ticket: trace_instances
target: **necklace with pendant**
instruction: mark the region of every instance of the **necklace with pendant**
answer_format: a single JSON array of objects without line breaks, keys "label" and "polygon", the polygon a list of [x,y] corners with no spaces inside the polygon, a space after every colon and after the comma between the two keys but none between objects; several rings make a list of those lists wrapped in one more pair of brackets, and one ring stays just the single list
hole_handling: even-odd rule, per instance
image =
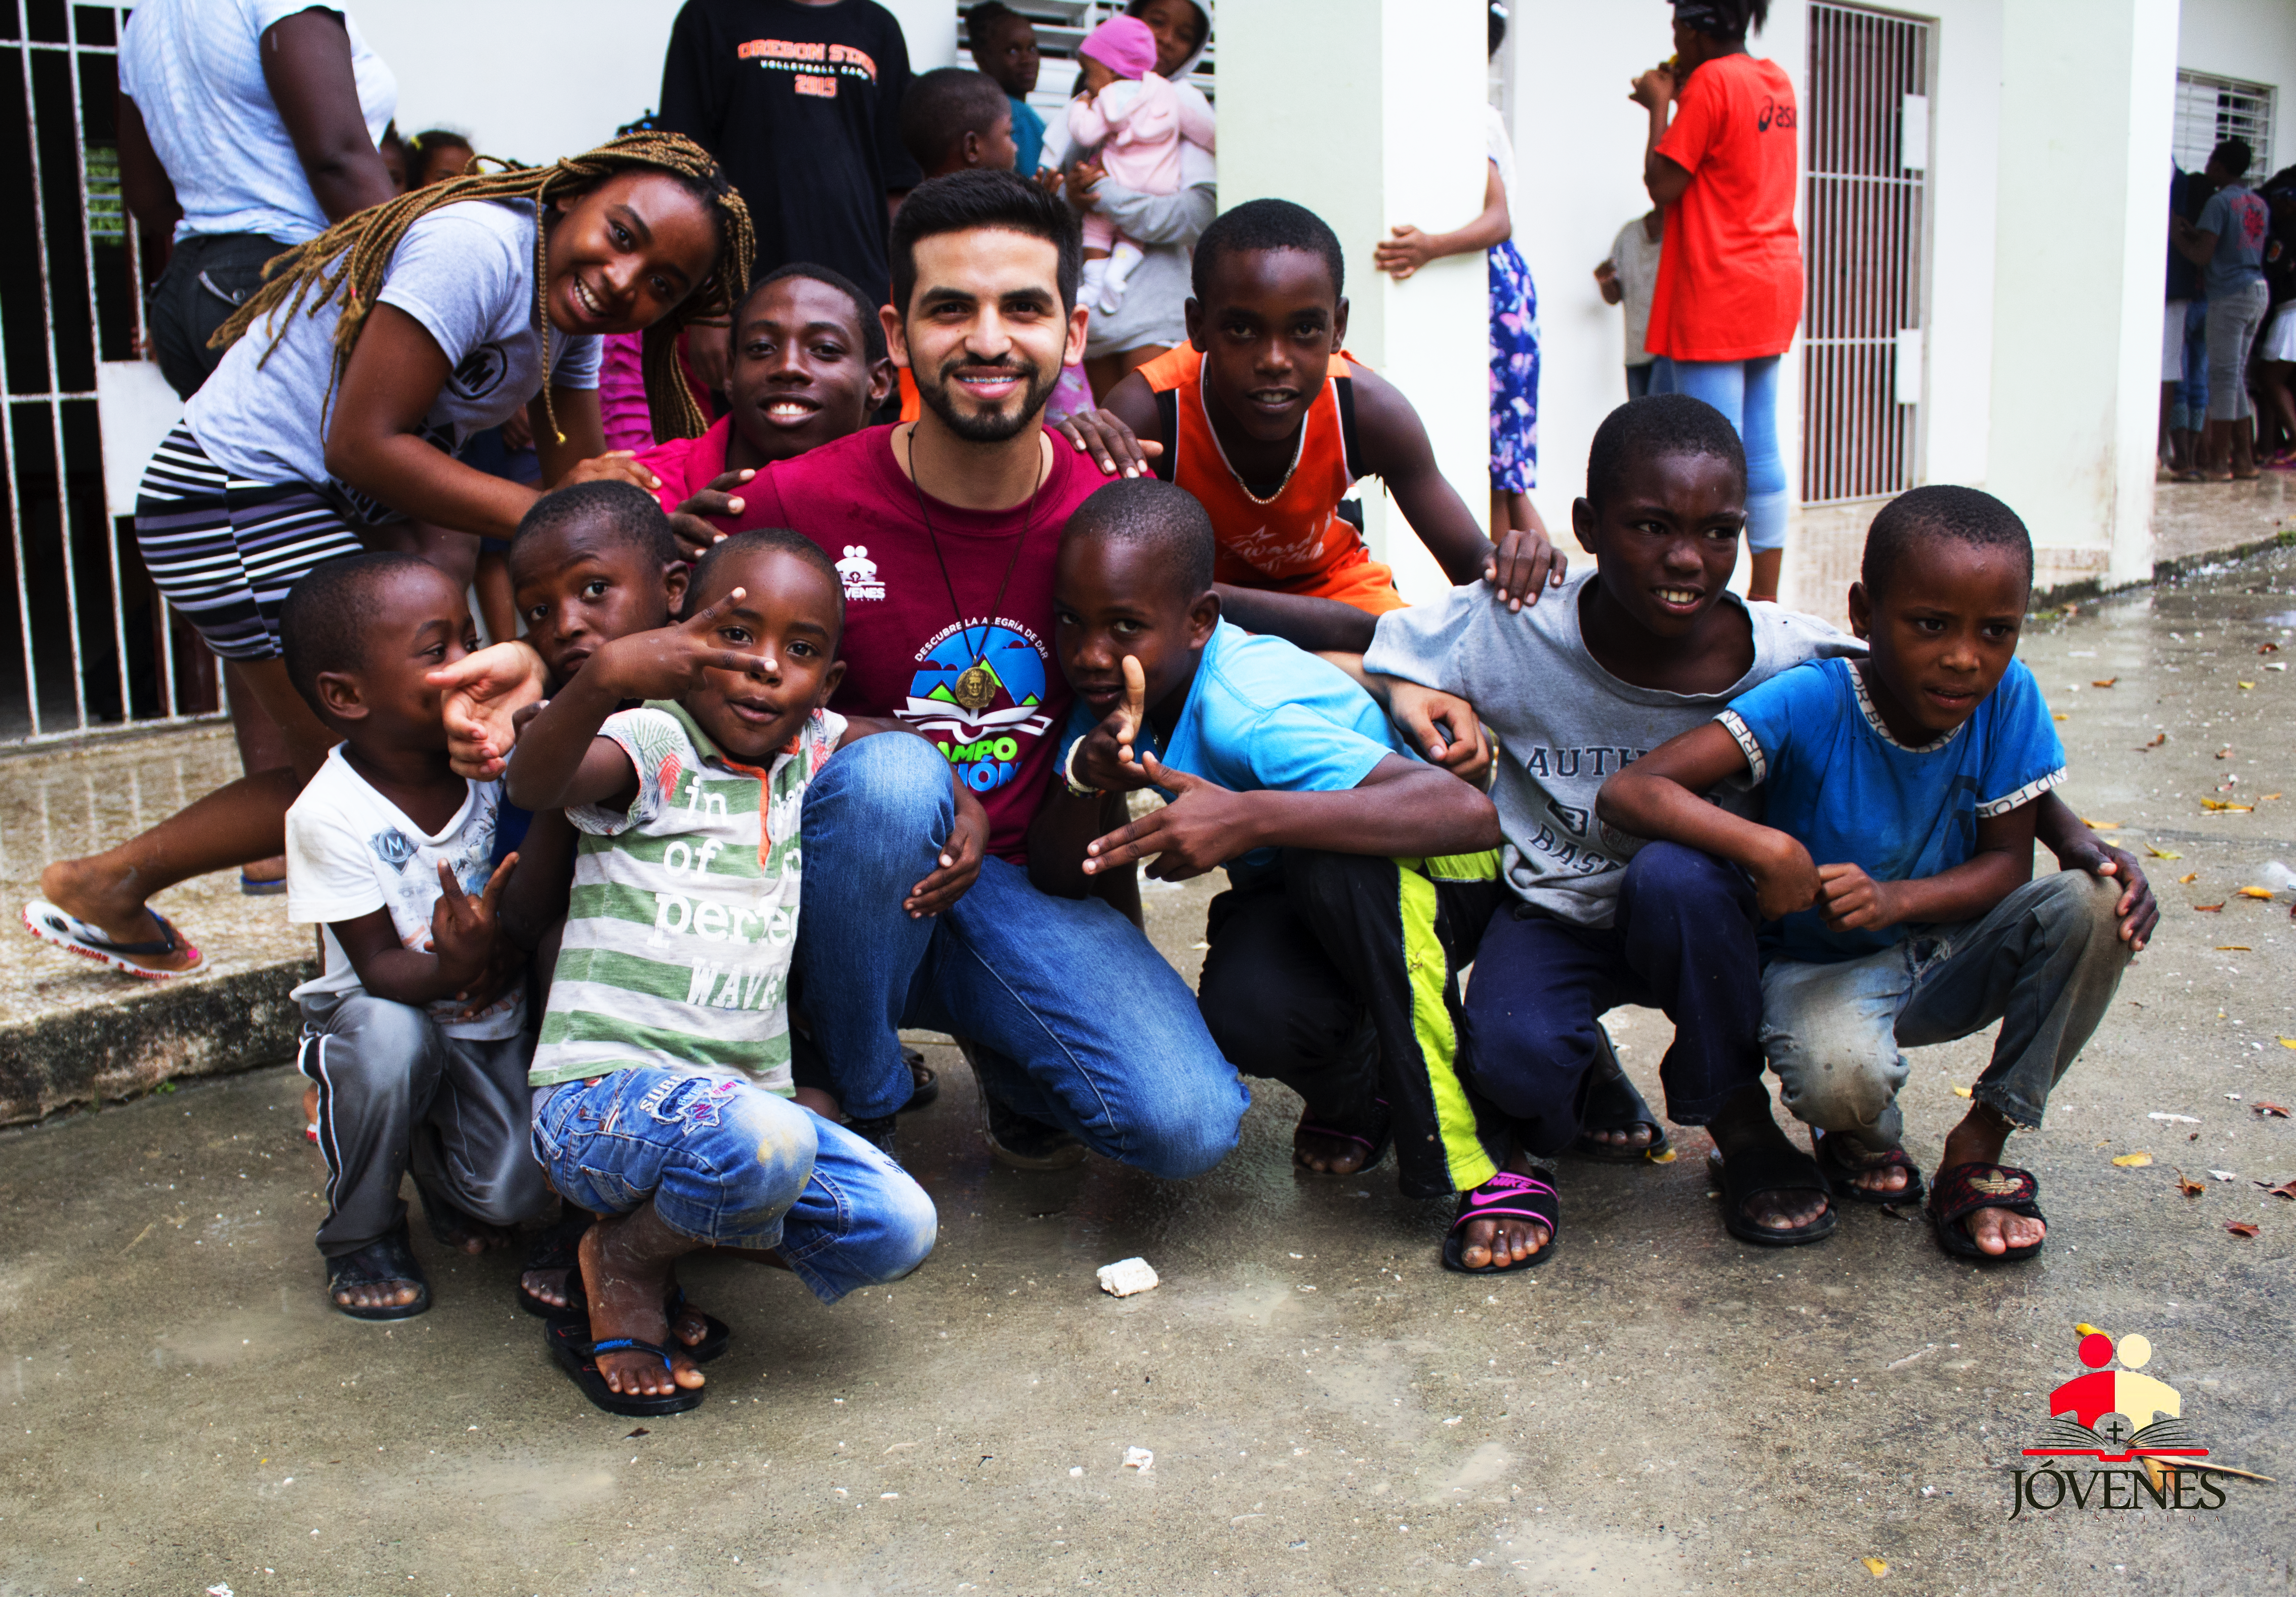
[{"label": "necklace with pendant", "polygon": [[1022,527],[1016,538],[996,596],[983,627],[981,645],[976,649],[928,510],[915,462],[916,424],[910,424],[910,475],[921,520],[928,533],[966,652],[972,656],[972,663],[958,675],[951,692],[955,702],[966,712],[976,715],[994,701],[999,684],[985,656],[986,644],[994,627],[1029,532],[1032,529],[1035,504],[1044,481],[1043,445],[1039,444],[1039,471],[1029,499]]}]

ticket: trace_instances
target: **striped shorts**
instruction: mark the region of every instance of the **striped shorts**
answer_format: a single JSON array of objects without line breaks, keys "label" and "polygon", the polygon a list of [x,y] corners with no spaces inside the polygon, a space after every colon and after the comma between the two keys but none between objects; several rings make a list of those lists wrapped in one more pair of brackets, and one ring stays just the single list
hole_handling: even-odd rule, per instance
[{"label": "striped shorts", "polygon": [[216,654],[226,659],[260,660],[280,656],[280,607],[294,583],[323,562],[364,553],[365,548],[341,512],[308,483],[267,484],[233,479],[202,450],[187,428],[178,426],[162,441],[140,482],[135,522],[138,544],[153,583],[193,626]]}]

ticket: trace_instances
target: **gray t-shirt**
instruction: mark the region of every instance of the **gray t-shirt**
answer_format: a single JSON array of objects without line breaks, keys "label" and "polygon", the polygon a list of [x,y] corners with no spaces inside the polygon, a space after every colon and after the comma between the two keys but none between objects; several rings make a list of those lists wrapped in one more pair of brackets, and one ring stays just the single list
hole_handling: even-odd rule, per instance
[{"label": "gray t-shirt", "polygon": [[[445,352],[453,368],[420,430],[428,441],[457,455],[469,438],[520,412],[542,389],[542,339],[534,276],[536,222],[530,203],[468,201],[444,206],[413,223],[387,267],[378,302],[393,306],[418,321]],[[332,305],[316,318],[298,311],[275,350],[272,347],[273,317],[258,323],[227,351],[216,372],[188,402],[184,420],[203,451],[234,479],[255,483],[327,485],[324,443],[332,406],[332,340],[340,308]],[[552,381],[567,388],[595,389],[602,344],[596,336],[572,337],[551,331]]]},{"label": "gray t-shirt", "polygon": [[[1750,670],[1725,692],[1693,695],[1636,687],[1613,677],[1591,658],[1580,630],[1580,603],[1595,572],[1590,568],[1519,612],[1510,612],[1487,583],[1457,587],[1442,600],[1389,612],[1379,618],[1365,667],[1464,697],[1500,740],[1494,793],[1505,839],[1503,873],[1517,897],[1563,921],[1596,929],[1610,926],[1626,865],[1643,842],[1601,823],[1595,798],[1605,777],[1674,736],[1706,723],[1734,697],[1806,659],[1865,654],[1866,646],[1816,618],[1726,594],[1722,601],[1750,618],[1756,656]],[[1751,813],[1758,801],[1750,778],[1739,778],[1714,797],[1738,813]]]},{"label": "gray t-shirt", "polygon": [[2199,232],[2217,234],[2217,248],[2202,271],[2209,298],[2229,297],[2251,283],[2263,282],[2261,265],[2269,233],[2270,214],[2267,202],[2251,190],[2235,182],[2218,190],[2207,201],[2195,225]]}]

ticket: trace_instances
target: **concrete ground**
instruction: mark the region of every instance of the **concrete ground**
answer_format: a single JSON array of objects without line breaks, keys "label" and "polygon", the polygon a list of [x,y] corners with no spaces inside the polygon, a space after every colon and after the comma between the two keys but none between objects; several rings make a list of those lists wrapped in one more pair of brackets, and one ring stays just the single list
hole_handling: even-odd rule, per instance
[{"label": "concrete ground", "polygon": [[[269,1067],[0,1137],[0,1593],[615,1594],[1136,1592],[2267,1593],[2296,1587],[2296,1544],[2277,1486],[2228,1480],[2216,1511],[2010,1509],[2052,1388],[2078,1375],[2076,1324],[2143,1334],[2212,1461],[2284,1479],[2296,1205],[2261,1190],[2296,1175],[2296,1125],[2256,1107],[2296,1102],[2290,895],[2243,898],[2273,859],[2296,864],[2296,762],[2291,742],[2296,554],[2277,553],[2032,623],[2023,651],[2063,719],[2077,807],[2147,855],[2166,915],[2103,1029],[2014,1159],[2038,1171],[2054,1233],[2040,1261],[2005,1270],[1948,1261],[1918,1223],[1857,1207],[1825,1244],[1771,1254],[1724,1236],[1694,1132],[1669,1165],[1564,1167],[1562,1239],[1541,1271],[1477,1281],[1436,1266],[1447,1206],[1400,1200],[1390,1178],[1308,1179],[1289,1167],[1290,1093],[1261,1084],[1239,1151],[1207,1179],[1172,1186],[1096,1161],[1064,1176],[1020,1176],[988,1162],[970,1075],[941,1046],[942,1100],[906,1122],[905,1151],[942,1210],[939,1250],[911,1280],[823,1309],[783,1274],[703,1264],[687,1284],[737,1332],[698,1413],[641,1425],[593,1410],[543,1357],[537,1324],[513,1306],[514,1261],[447,1255],[417,1229],[438,1306],[396,1329],[359,1325],[328,1312],[310,1233],[321,1213],[319,1161],[299,1135],[296,1077]],[[1983,1039],[1918,1053],[1906,1096],[1913,1151],[1931,1163],[1985,1056]],[[1158,945],[1192,972],[1206,884],[1151,895]],[[1665,1020],[1641,1011],[1613,1017],[1627,1065],[1653,1098]],[[1165,1284],[1126,1301],[1096,1291],[1095,1267],[1140,1254]]]}]

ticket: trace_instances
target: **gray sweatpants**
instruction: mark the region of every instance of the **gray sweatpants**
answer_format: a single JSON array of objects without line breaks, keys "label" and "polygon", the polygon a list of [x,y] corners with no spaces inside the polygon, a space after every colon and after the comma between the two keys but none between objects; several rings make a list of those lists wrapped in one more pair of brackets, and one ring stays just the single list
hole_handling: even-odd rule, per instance
[{"label": "gray sweatpants", "polygon": [[1909,1072],[1902,1048],[1956,1040],[2002,1021],[1991,1062],[1973,1089],[1973,1098],[2023,1127],[2039,1126],[2047,1096],[2105,1015],[2132,953],[2118,934],[2119,884],[2077,871],[2062,871],[2029,881],[1977,921],[1919,929],[1890,949],[1834,964],[1775,960],[1763,970],[1761,1040],[1791,1112],[1806,1123],[1879,1151],[1898,1145],[1903,1126],[1896,1098]]},{"label": "gray sweatpants", "polygon": [[2250,354],[2268,307],[2269,296],[2267,283],[2261,278],[2241,288],[2211,295],[2208,302],[2206,329],[2209,390],[2208,420],[2230,422],[2246,419],[2254,414],[2247,386],[2246,370]]},{"label": "gray sweatpants", "polygon": [[299,999],[303,1024],[297,1068],[318,1086],[319,1143],[328,1168],[328,1213],[315,1239],[323,1255],[336,1258],[380,1240],[405,1222],[402,1178],[411,1163],[418,1183],[490,1225],[509,1226],[538,1216],[550,1199],[545,1174],[531,1154],[528,1067],[535,1041],[530,1034],[492,1042],[447,1036],[422,1010],[360,993]]}]

